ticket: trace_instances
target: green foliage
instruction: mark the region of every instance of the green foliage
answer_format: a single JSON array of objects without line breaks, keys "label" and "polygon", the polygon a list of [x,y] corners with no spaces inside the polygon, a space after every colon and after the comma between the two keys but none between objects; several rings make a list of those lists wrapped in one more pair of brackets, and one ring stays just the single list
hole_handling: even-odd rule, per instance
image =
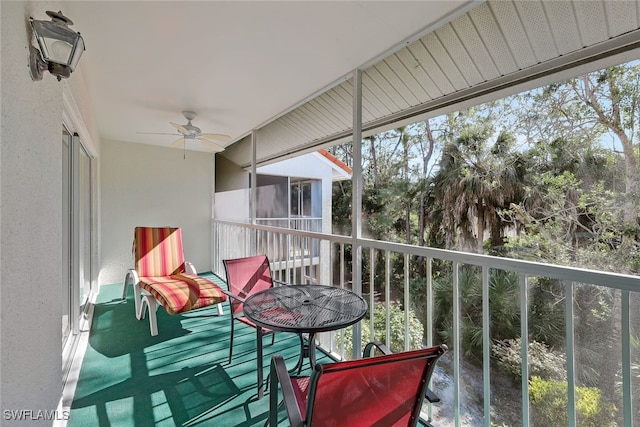
[{"label": "green foliage", "polygon": [[[569,80],[368,137],[363,144],[363,230],[365,236],[387,241],[417,244],[439,248],[486,253],[546,263],[631,274],[640,274],[640,148],[638,136],[640,128],[640,63],[634,61]],[[601,287],[574,283],[572,296],[574,319],[576,379],[579,384],[598,386],[612,396],[617,366],[604,364],[603,358],[612,350],[619,351],[620,292]],[[563,347],[565,335],[566,284],[550,278],[530,277],[527,283],[529,337],[534,342],[530,351],[531,371],[550,379],[561,379],[561,358],[549,349]],[[520,334],[520,288],[517,275],[490,271],[490,319],[491,342],[502,342],[493,348],[516,379],[519,374],[519,354],[514,341]],[[422,320],[432,316],[434,328],[444,342],[451,345],[453,297],[451,263],[433,259],[433,310],[428,312],[425,273],[412,270],[410,282],[412,311]],[[465,266],[459,271],[460,349],[466,359],[481,361],[482,349],[482,284],[480,270]],[[334,232],[351,233],[351,182],[334,183]],[[392,277],[391,298],[402,302],[404,289],[393,284],[404,280],[403,257],[391,254],[391,272],[384,272],[384,262],[376,262],[375,284],[387,273]],[[637,367],[639,359],[635,357],[631,364]],[[586,407],[580,413],[591,414]],[[343,152],[351,153],[349,144]]]},{"label": "green foliage", "polygon": [[[529,343],[528,351],[529,373],[530,377],[537,376],[557,380],[566,380],[566,361],[564,355],[559,354],[551,351],[545,344],[533,341]],[[497,364],[503,371],[511,376],[515,383],[518,383],[522,377],[521,373],[522,365],[521,342],[520,338],[498,341],[493,344],[491,350],[493,357],[497,360]]]},{"label": "green foliage", "polygon": [[563,283],[554,279],[542,278],[536,278],[529,281],[529,308],[528,312],[529,330],[529,334],[532,340],[546,343],[549,347],[563,346],[565,341],[565,309],[564,304],[557,303],[564,298],[565,291]]},{"label": "green foliage", "polygon": [[[482,361],[482,343],[483,325],[482,316],[483,302],[481,272],[477,269],[465,265],[459,272],[459,288],[461,319],[461,341],[462,351],[467,359]],[[512,338],[518,335],[520,330],[519,288],[517,275],[500,271],[492,271],[489,278],[489,315],[490,333],[493,340],[500,340]],[[453,347],[452,311],[453,307],[453,294],[451,272],[437,277],[434,281],[434,324],[438,325],[438,331],[443,341]]]},{"label": "green foliage", "polygon": [[500,211],[520,199],[522,180],[516,167],[517,155],[513,155],[510,150],[513,146],[513,136],[505,131],[498,134],[494,143],[490,142],[490,137],[495,131],[492,121],[479,118],[475,124],[461,130],[456,139],[444,145],[438,173],[433,178],[435,197],[441,202],[443,210],[443,226],[448,234],[449,246],[462,249],[475,247],[477,252],[483,252],[483,238],[487,230],[489,234],[491,247],[502,247],[505,225],[499,215]]},{"label": "green foliage", "polygon": [[[532,412],[532,424],[546,426],[559,425],[568,425],[567,408],[568,404],[567,391],[567,381],[551,380],[546,380],[534,375],[529,382],[529,393]],[[599,389],[591,387],[576,387],[576,413],[578,425],[588,427],[612,427],[616,425],[613,418],[616,410],[615,405],[607,400],[601,393]]]},{"label": "green foliage", "polygon": [[[405,311],[399,303],[392,301],[389,306],[390,340],[388,344],[392,352],[400,352],[405,351]],[[386,312],[387,314],[386,304],[381,302],[376,302],[373,311],[373,319],[375,336],[371,339],[370,320],[370,316],[363,319],[361,323],[362,329],[362,340],[363,346],[367,343],[373,341],[387,342],[386,335]],[[409,315],[409,333],[408,340],[410,349],[417,349],[423,346],[422,338],[424,333],[422,324],[411,309]],[[336,334],[336,343],[339,349],[344,339],[345,353],[348,357],[352,354],[353,344],[352,328],[346,328],[343,334]]]}]

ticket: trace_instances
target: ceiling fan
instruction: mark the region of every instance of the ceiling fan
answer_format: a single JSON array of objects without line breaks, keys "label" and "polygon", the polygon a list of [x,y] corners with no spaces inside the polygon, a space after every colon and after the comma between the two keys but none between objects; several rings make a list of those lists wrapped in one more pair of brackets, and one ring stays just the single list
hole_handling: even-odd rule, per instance
[{"label": "ceiling fan", "polygon": [[185,145],[189,141],[197,141],[207,146],[216,152],[222,152],[225,148],[218,143],[225,143],[231,141],[231,136],[222,134],[202,133],[200,128],[193,125],[191,121],[197,117],[197,113],[190,111],[183,111],[182,113],[188,123],[184,125],[170,122],[176,129],[178,133],[143,133],[146,134],[173,135],[178,135],[181,137],[169,145],[172,147],[178,147],[182,144]]}]

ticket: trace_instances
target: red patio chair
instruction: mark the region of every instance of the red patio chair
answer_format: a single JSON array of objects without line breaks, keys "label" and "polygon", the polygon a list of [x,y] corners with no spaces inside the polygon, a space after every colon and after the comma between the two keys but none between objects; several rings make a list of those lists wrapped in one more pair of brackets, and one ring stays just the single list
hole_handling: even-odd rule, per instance
[{"label": "red patio chair", "polygon": [[260,331],[260,338],[267,334],[272,334],[272,345],[274,341],[274,332],[268,329],[259,327],[243,315],[243,308],[246,298],[259,291],[273,287],[273,281],[271,273],[269,260],[266,255],[257,255],[248,257],[223,260],[226,274],[226,278],[229,290],[224,292],[229,296],[229,301],[231,309],[231,327],[229,357],[229,364],[232,360],[234,332],[234,323],[238,321]]},{"label": "red patio chair", "polygon": [[[290,376],[281,355],[274,356],[271,363],[270,406],[269,425],[278,426],[278,383],[280,383],[289,421],[292,427],[311,426],[364,426],[371,427],[416,426],[424,398],[434,403],[440,400],[427,388],[436,362],[446,351],[447,347],[443,345],[395,354],[379,343],[369,343],[365,348],[363,359],[323,364],[318,364],[310,377]],[[386,354],[381,356],[371,357],[376,347]]]},{"label": "red patio chair", "polygon": [[145,312],[148,308],[151,336],[158,335],[156,312],[158,305],[162,305],[169,314],[177,314],[217,304],[218,314],[223,314],[222,303],[228,299],[219,286],[207,279],[198,275],[193,265],[184,259],[181,229],[172,227],[136,227],[134,231],[133,250],[135,268],[128,271],[125,280],[122,298],[126,299],[127,288],[131,283],[134,287],[134,296],[136,316],[139,320],[145,318]]}]

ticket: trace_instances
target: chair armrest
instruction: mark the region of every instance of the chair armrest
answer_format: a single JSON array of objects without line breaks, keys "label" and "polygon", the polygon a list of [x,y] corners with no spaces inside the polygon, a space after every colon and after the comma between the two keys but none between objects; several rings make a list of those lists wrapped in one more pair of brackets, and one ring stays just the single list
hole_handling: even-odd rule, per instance
[{"label": "chair armrest", "polygon": [[392,352],[386,345],[379,341],[372,341],[367,344],[363,352],[363,357],[373,357],[376,349],[384,354],[392,354]]},{"label": "chair armrest", "polygon": [[276,427],[278,423],[277,411],[278,412],[278,384],[279,382],[282,390],[284,404],[288,415],[289,421],[291,426],[302,426],[302,415],[299,408],[287,368],[282,355],[275,355],[272,359],[270,371],[270,395],[269,424]]},{"label": "chair armrest", "polygon": [[223,293],[232,298],[239,301],[244,304],[245,300],[245,298],[243,298],[224,289],[221,289]]},{"label": "chair armrest", "polygon": [[127,274],[131,275],[132,283],[133,284],[135,284],[139,282],[139,277],[137,271],[134,269],[129,269]]},{"label": "chair armrest", "polygon": [[191,262],[187,262],[186,260],[185,265],[185,271],[187,274],[191,274],[196,275],[198,274],[194,266]]},{"label": "chair armrest", "polygon": [[139,282],[139,277],[135,269],[129,269],[125,277],[125,278],[122,295],[122,300],[126,300],[128,287],[129,285],[133,285],[135,287]]},{"label": "chair armrest", "polygon": [[425,398],[431,403],[436,403],[440,402],[441,399],[431,390],[428,387],[427,389]]},{"label": "chair armrest", "polygon": [[279,286],[285,286],[290,284],[288,283],[280,280],[274,279],[272,279],[272,281],[273,283],[278,285]]}]

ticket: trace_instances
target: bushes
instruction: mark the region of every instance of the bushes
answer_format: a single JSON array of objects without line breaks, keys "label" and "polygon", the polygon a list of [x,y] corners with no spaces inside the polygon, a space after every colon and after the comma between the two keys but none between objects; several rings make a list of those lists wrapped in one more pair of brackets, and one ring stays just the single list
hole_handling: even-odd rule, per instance
[{"label": "bushes", "polygon": [[[548,426],[557,425],[568,425],[567,409],[568,405],[567,392],[567,381],[546,380],[534,375],[530,380],[529,387],[530,402],[532,411],[532,421],[534,425]],[[583,427],[611,427],[616,425],[613,419],[616,408],[612,403],[602,396],[599,389],[592,387],[576,387],[576,410],[577,424]]]},{"label": "bushes", "polygon": [[[555,353],[543,344],[534,341],[529,343],[528,354],[530,380],[529,385],[529,393],[531,409],[532,424],[538,426],[553,426],[568,425],[568,387],[566,379],[566,364],[564,355]],[[598,388],[592,387],[576,387],[576,413],[578,424],[582,427],[606,427],[615,425],[613,418],[616,408],[608,399],[603,396]],[[517,338],[498,342],[492,346],[492,353],[501,369],[512,377],[517,384],[521,379],[521,339]]]},{"label": "bushes", "polygon": [[[405,338],[404,333],[405,313],[401,305],[396,302],[389,302],[390,339],[389,347],[394,352],[402,352],[405,348]],[[366,317],[362,322],[362,342],[366,343],[374,340],[386,342],[386,305],[377,301],[373,310],[375,337],[371,339],[370,322]],[[411,349],[417,349],[422,347],[423,328],[422,324],[412,310],[409,313],[409,345]],[[352,342],[352,328],[345,328],[343,337],[345,346],[345,354],[350,355],[353,347]],[[341,342],[341,334],[335,334],[336,342],[339,348]]]},{"label": "bushes", "polygon": [[[529,376],[537,376],[557,380],[566,380],[566,363],[564,355],[555,353],[542,343],[531,341],[528,348]],[[522,359],[521,346],[521,339],[517,338],[496,342],[492,347],[491,351],[493,356],[497,359],[497,363],[500,368],[511,376],[515,382],[519,382],[521,378],[521,363]]]}]

